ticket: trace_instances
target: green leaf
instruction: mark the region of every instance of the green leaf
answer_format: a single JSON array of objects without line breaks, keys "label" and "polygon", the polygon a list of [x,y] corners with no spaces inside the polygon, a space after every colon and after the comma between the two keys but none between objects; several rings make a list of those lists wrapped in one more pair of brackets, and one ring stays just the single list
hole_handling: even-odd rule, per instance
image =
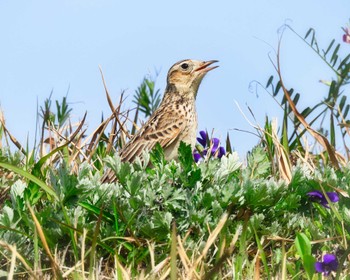
[{"label": "green leaf", "polygon": [[155,81],[151,79],[145,78],[144,78],[141,84],[135,92],[134,99],[134,101],[137,105],[137,109],[144,113],[146,117],[150,116],[157,109],[159,105],[161,100],[160,97],[159,89],[155,91]]},{"label": "green leaf", "polygon": [[263,148],[259,146],[256,146],[250,153],[249,151],[247,158],[248,168],[246,168],[245,172],[250,172],[249,177],[252,178],[258,178],[262,177],[269,176],[271,169],[271,164],[267,155]]},{"label": "green leaf", "polygon": [[333,39],[329,45],[326,51],[324,51],[324,56],[326,56],[332,47],[335,42],[335,39]]},{"label": "green leaf", "polygon": [[130,163],[126,162],[124,163],[123,161],[120,166],[120,171],[118,173],[118,179],[121,184],[125,184],[127,180],[127,179],[131,172],[131,168]]},{"label": "green leaf", "polygon": [[185,173],[187,173],[192,170],[192,166],[194,163],[194,161],[191,146],[181,141],[178,151],[178,158],[180,163],[183,168]]},{"label": "green leaf", "polygon": [[316,260],[312,255],[306,255],[304,256],[303,265],[309,279],[311,280],[315,272],[315,267],[314,267]]},{"label": "green leaf", "polygon": [[293,101],[296,106],[300,98],[300,93],[297,93],[294,97]]},{"label": "green leaf", "polygon": [[330,62],[331,64],[333,61],[333,66],[335,65],[338,59],[338,52],[340,48],[340,44],[338,44],[335,49],[332,55]]},{"label": "green leaf", "polygon": [[187,185],[188,184],[190,186],[194,186],[196,182],[200,181],[201,177],[201,171],[200,169],[196,169],[192,171],[191,171],[188,177]]},{"label": "green leaf", "polygon": [[343,113],[344,120],[345,119],[346,119],[347,116],[349,112],[350,106],[349,104],[347,104]]},{"label": "green leaf", "polygon": [[282,137],[281,141],[284,148],[287,154],[289,155],[290,153],[288,138],[288,121],[287,117],[288,117],[286,112],[285,112],[283,120]]},{"label": "green leaf", "polygon": [[6,163],[0,162],[0,167],[10,170],[22,176],[36,184],[44,191],[49,195],[53,197],[57,200],[58,200],[58,196],[57,195],[51,186],[49,186],[45,183],[33,175],[28,172],[21,169],[17,167]]},{"label": "green leaf", "polygon": [[266,88],[268,88],[272,83],[274,77],[275,76],[271,75],[267,82],[267,83],[265,87]]},{"label": "green leaf", "polygon": [[336,145],[335,128],[334,115],[331,114],[330,117],[330,145],[331,143],[332,147],[335,147]]},{"label": "green leaf", "polygon": [[268,267],[268,264],[265,252],[263,246],[261,245],[261,241],[255,228],[253,223],[251,223],[251,228],[252,226],[255,237],[256,243],[258,245],[259,253],[261,259],[263,263],[266,275],[267,275],[267,279],[271,278],[270,277],[270,271]]},{"label": "green leaf", "polygon": [[142,177],[138,174],[133,174],[131,181],[128,182],[128,188],[132,196],[136,195],[138,190],[142,187],[141,180]]},{"label": "green leaf", "polygon": [[[99,216],[101,212],[101,208],[95,206],[89,203],[85,202],[79,202],[78,204],[85,209],[90,212],[96,215],[97,216]],[[105,222],[106,221],[113,223],[115,222],[115,217],[111,214],[106,211],[103,211],[102,218]]]},{"label": "green leaf", "polygon": [[227,133],[226,142],[226,152],[228,153],[232,153],[233,151],[231,144],[230,137],[229,138],[229,133]]},{"label": "green leaf", "polygon": [[348,54],[341,62],[338,67],[338,70],[342,69],[343,67],[346,68],[346,66],[348,63],[350,59],[350,54]]},{"label": "green leaf", "polygon": [[281,88],[281,83],[279,80],[273,93],[274,98],[276,96],[277,96],[278,93]]},{"label": "green leaf", "polygon": [[150,159],[151,163],[155,166],[163,165],[165,162],[165,158],[163,149],[159,143],[157,142],[155,146],[150,153]]},{"label": "green leaf", "polygon": [[314,38],[315,30],[312,28],[310,28],[307,32],[305,36],[304,35],[304,40],[305,38],[306,40],[311,33],[314,35],[312,35]]},{"label": "green leaf", "polygon": [[347,97],[348,96],[343,95],[339,103],[339,107],[340,111],[342,111],[346,101]]},{"label": "green leaf", "polygon": [[24,196],[26,201],[27,199],[30,203],[32,205],[36,204],[41,198],[43,194],[43,193],[38,185],[32,182],[29,182],[28,186],[24,191]]},{"label": "green leaf", "polygon": [[295,241],[295,245],[297,249],[298,253],[303,261],[304,261],[305,256],[310,255],[311,255],[311,245],[310,241],[307,236],[303,233],[297,233],[296,239]]}]

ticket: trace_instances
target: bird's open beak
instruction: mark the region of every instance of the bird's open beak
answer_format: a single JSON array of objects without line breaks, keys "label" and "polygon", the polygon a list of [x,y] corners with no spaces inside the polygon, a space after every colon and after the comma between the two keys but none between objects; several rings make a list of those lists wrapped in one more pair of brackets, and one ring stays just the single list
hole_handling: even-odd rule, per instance
[{"label": "bird's open beak", "polygon": [[209,60],[211,61],[206,61],[202,63],[199,67],[194,70],[195,71],[207,72],[212,70],[220,66],[207,67],[214,63],[218,62],[218,60]]}]

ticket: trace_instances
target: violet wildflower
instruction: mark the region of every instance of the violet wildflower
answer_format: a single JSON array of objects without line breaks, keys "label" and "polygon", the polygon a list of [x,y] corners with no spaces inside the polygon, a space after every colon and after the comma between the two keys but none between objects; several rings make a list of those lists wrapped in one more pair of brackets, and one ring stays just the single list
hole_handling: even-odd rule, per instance
[{"label": "violet wildflower", "polygon": [[[316,190],[308,193],[307,194],[310,198],[311,200],[320,204],[326,208],[330,208],[328,204],[328,202],[325,196],[321,191]],[[339,197],[337,193],[335,192],[326,192],[326,194],[331,202],[337,202],[339,201]]]},{"label": "violet wildflower", "polygon": [[[212,156],[220,158],[224,155],[226,154],[225,148],[224,147],[220,147],[220,140],[217,138],[213,138],[209,141],[207,140],[209,139],[207,133],[204,131],[199,131],[200,137],[197,137],[197,140],[200,145],[201,146],[194,150],[193,155],[195,162],[198,162],[207,155],[209,148],[210,150],[211,156]],[[210,142],[210,145],[207,143]]]},{"label": "violet wildflower", "polygon": [[193,153],[193,157],[195,162],[198,163],[202,157],[202,155],[195,150]]},{"label": "violet wildflower", "polygon": [[225,154],[226,154],[225,148],[223,147],[219,147],[220,140],[217,138],[213,138],[211,142],[212,142],[211,154],[214,156],[218,156],[216,157],[220,158]]},{"label": "violet wildflower", "polygon": [[197,141],[201,144],[203,148],[206,148],[207,144],[207,141],[208,137],[206,132],[205,131],[201,131],[199,132],[200,136],[201,137],[197,137]]},{"label": "violet wildflower", "polygon": [[219,146],[220,140],[217,138],[212,138],[211,143],[212,148],[211,150],[212,154],[216,154],[215,153]]},{"label": "violet wildflower", "polygon": [[350,44],[350,29],[348,26],[347,28],[343,28],[343,29],[345,33],[344,35],[343,33],[343,42]]},{"label": "violet wildflower", "polygon": [[323,262],[316,262],[315,265],[315,270],[319,273],[323,273],[323,275],[327,276],[332,271],[336,271],[338,267],[338,261],[335,255],[331,254],[325,254],[323,257]]}]

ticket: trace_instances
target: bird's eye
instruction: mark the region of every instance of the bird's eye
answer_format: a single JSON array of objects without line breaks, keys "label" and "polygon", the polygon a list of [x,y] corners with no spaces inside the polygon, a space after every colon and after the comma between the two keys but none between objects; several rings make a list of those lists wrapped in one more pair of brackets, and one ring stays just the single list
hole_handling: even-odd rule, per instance
[{"label": "bird's eye", "polygon": [[189,67],[190,66],[186,63],[182,63],[181,66],[181,67],[183,70],[187,70]]}]

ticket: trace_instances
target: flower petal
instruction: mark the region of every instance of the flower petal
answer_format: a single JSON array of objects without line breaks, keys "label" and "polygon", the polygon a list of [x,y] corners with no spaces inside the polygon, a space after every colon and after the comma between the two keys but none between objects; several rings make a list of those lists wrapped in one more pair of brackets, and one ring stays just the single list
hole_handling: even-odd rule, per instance
[{"label": "flower petal", "polygon": [[321,191],[316,190],[314,191],[308,192],[307,195],[308,195],[312,198],[316,198],[320,199],[324,198],[324,196]]},{"label": "flower petal", "polygon": [[199,133],[202,138],[203,139],[207,139],[207,135],[206,131],[203,130],[199,132]]},{"label": "flower petal", "polygon": [[335,260],[331,263],[329,264],[329,268],[330,267],[332,271],[337,271],[338,267],[338,263],[337,259]]},{"label": "flower petal", "polygon": [[319,203],[324,207],[329,209],[330,207],[327,200],[324,198],[319,202]]},{"label": "flower petal", "polygon": [[343,35],[343,42],[348,43],[350,43],[350,28],[346,27],[348,28],[343,28],[343,31],[346,33],[344,34]]},{"label": "flower petal", "polygon": [[205,131],[201,131],[199,132],[200,136],[201,137],[197,137],[197,141],[203,146],[204,149],[207,145],[207,133]]},{"label": "flower petal", "polygon": [[320,204],[324,207],[326,208],[330,208],[327,200],[321,191],[315,190],[308,193],[307,194],[310,198],[311,200]]},{"label": "flower petal", "polygon": [[323,258],[324,263],[329,264],[329,263],[334,261],[335,259],[336,261],[336,256],[332,254],[325,254]]},{"label": "flower petal", "polygon": [[324,262],[323,260],[324,268],[325,266],[328,273],[327,273],[328,275],[330,271],[337,271],[338,265],[338,261],[335,255],[331,254],[325,254],[323,258]]},{"label": "flower petal", "polygon": [[316,271],[319,273],[325,272],[325,270],[322,262],[316,262],[314,266]]},{"label": "flower petal", "polygon": [[193,152],[193,157],[195,162],[198,163],[201,158],[201,155],[199,153],[195,152],[194,154]]},{"label": "flower petal", "polygon": [[219,149],[218,158],[221,158],[224,154],[225,156],[226,152],[224,147],[220,147]]},{"label": "flower petal", "polygon": [[339,201],[339,197],[337,193],[335,192],[328,192],[326,193],[328,197],[331,202],[337,202]]},{"label": "flower petal", "polygon": [[212,141],[212,145],[211,154],[212,152],[213,156],[218,148],[220,141],[218,138],[212,138],[211,143]]}]

